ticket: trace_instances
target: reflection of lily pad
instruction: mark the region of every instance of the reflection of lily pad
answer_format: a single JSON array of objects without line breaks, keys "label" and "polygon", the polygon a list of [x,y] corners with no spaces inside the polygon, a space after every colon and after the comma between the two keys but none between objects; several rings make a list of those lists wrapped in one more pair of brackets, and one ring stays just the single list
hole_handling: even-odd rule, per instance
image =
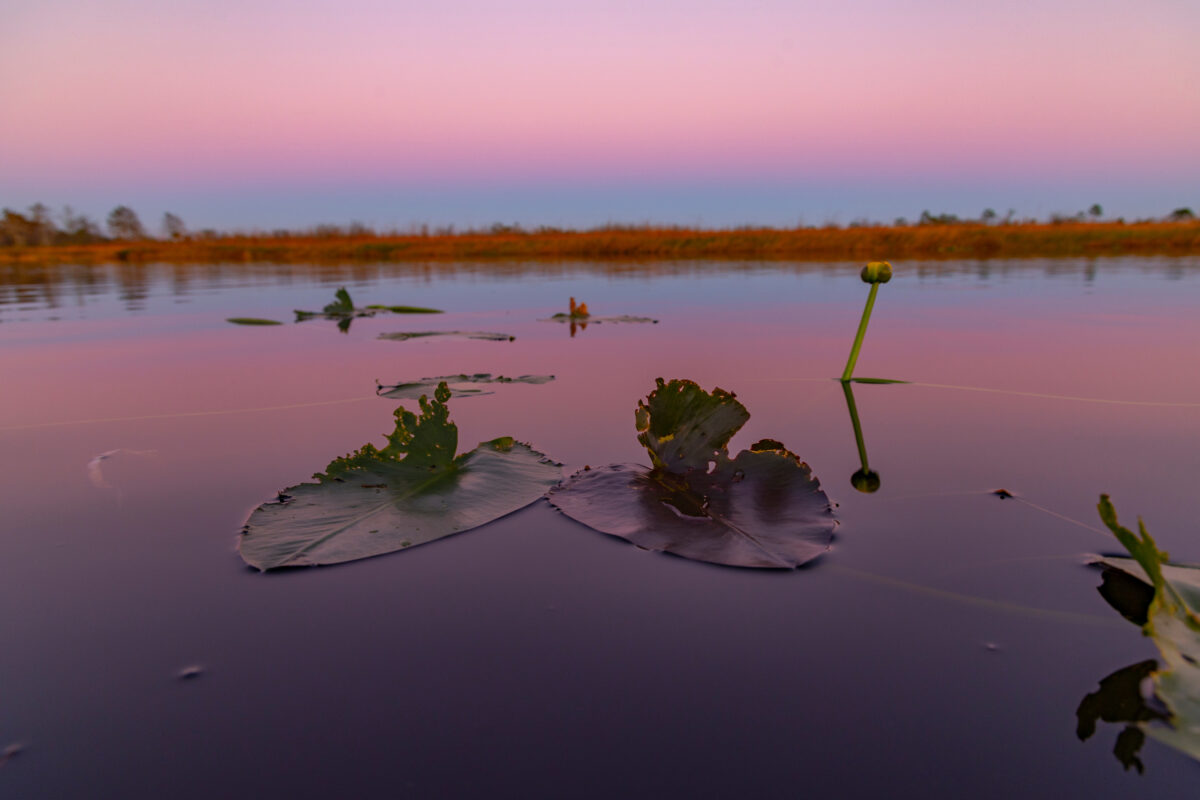
[{"label": "reflection of lily pad", "polygon": [[227,318],[227,322],[239,325],[254,326],[269,326],[282,325],[283,323],[275,320],[259,318],[239,317]]},{"label": "reflection of lily pad", "polygon": [[468,453],[455,456],[458,433],[445,404],[451,391],[441,383],[432,402],[422,395],[420,417],[401,407],[396,412],[396,428],[381,450],[370,444],[330,463],[324,472],[314,476],[318,483],[304,483],[281,491],[278,501],[264,504],[250,514],[238,547],[245,562],[260,569],[337,563],[389,553],[481,526],[534,502],[560,479],[560,466],[526,445],[506,437],[484,442]]},{"label": "reflection of lily pad", "polygon": [[490,394],[487,390],[477,387],[481,384],[504,384],[509,383],[542,384],[555,380],[553,375],[524,375],[515,377],[495,376],[489,373],[453,375],[425,378],[416,381],[391,385],[378,385],[376,391],[378,396],[393,399],[414,399],[429,393],[430,389],[443,382],[447,384],[452,397]]},{"label": "reflection of lily pad", "polygon": [[791,568],[811,560],[828,549],[835,525],[830,503],[806,464],[774,440],[762,440],[731,459],[726,446],[750,415],[732,394],[716,389],[711,395],[691,381],[659,381],[655,390],[636,409],[639,442],[646,446],[654,466],[618,465],[580,471],[550,493],[550,502],[566,515],[600,531],[624,538],[646,549],[665,551],[697,560],[733,566]]},{"label": "reflection of lily pad", "polygon": [[406,341],[411,339],[431,337],[457,337],[493,341],[514,341],[516,337],[508,334],[489,332],[457,331],[424,331],[422,332],[398,332],[382,333],[376,338],[384,340]]},{"label": "reflection of lily pad", "polygon": [[[1153,594],[1143,609],[1145,591],[1140,595],[1106,577],[1100,593],[1124,616],[1135,620],[1144,615],[1143,633],[1153,640],[1164,662],[1162,668],[1147,672],[1152,682],[1154,695],[1167,712],[1153,717],[1165,719],[1164,725],[1134,716],[1121,719],[1129,723],[1123,735],[1126,745],[1140,744],[1139,735],[1150,736],[1200,761],[1200,620],[1195,611],[1200,600],[1200,567],[1169,563],[1167,554],[1160,550],[1140,520],[1137,534],[1120,525],[1107,495],[1101,497],[1099,508],[1101,518],[1133,558],[1101,558],[1096,561],[1108,570],[1120,571],[1130,580],[1140,581]],[[1132,765],[1142,769],[1136,758],[1137,748],[1122,747],[1119,741],[1117,754],[1127,768]],[[1081,726],[1084,721],[1086,698],[1080,709]]]}]

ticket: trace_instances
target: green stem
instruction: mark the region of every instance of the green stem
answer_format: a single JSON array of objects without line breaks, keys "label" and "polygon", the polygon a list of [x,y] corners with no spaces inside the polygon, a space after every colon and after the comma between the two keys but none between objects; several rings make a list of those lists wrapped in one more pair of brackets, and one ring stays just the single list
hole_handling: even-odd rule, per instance
[{"label": "green stem", "polygon": [[848,380],[842,380],[841,384],[844,392],[853,427],[858,451],[862,467],[862,473],[870,473],[866,450],[851,384]]},{"label": "green stem", "polygon": [[850,380],[863,342],[879,286],[879,282],[873,282],[870,291],[849,357],[844,372],[839,380],[846,381]]}]

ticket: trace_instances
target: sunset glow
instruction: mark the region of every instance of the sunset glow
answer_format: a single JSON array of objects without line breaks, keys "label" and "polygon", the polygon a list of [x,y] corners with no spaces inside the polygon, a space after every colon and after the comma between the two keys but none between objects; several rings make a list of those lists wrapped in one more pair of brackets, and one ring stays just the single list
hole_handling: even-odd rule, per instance
[{"label": "sunset glow", "polygon": [[[977,201],[1034,215],[1102,201],[1113,213],[1158,214],[1197,200],[1187,193],[1200,177],[1200,63],[1190,39],[1200,27],[1200,6],[1171,2],[1016,2],[981,9],[935,0],[907,3],[667,2],[505,3],[322,3],[154,4],[137,0],[100,4],[18,0],[7,9],[0,45],[0,204],[73,203],[98,214],[118,202],[177,208],[203,224],[303,224],[365,215],[380,223],[508,221],[589,223],[650,217],[669,222],[704,213],[716,224],[744,221],[737,198],[776,203],[782,191],[790,200],[783,218],[918,213],[926,207],[978,214]],[[644,192],[663,199],[657,212],[629,200]],[[248,196],[262,200],[255,214],[237,207]]]}]

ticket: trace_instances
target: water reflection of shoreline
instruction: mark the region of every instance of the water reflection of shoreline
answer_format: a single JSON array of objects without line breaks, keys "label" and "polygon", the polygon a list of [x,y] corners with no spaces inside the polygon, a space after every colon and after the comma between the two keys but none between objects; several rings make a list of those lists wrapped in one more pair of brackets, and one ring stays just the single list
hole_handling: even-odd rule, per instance
[{"label": "water reflection of shoreline", "polygon": [[[431,281],[442,278],[480,276],[512,278],[582,274],[627,278],[710,274],[715,270],[787,273],[857,274],[860,262],[737,261],[721,262],[694,260],[664,261],[572,261],[493,260],[475,261],[283,263],[251,261],[208,263],[111,263],[92,265],[60,263],[0,263],[0,306],[33,305],[53,309],[90,297],[114,293],[134,311],[153,290],[183,297],[197,290],[262,285],[286,285],[300,280],[328,284],[376,280],[400,276]],[[1127,270],[1174,280],[1200,275],[1200,258],[1159,256],[1094,259],[1009,259],[957,261],[906,261],[905,275],[919,281],[966,274],[987,281],[1011,275],[1035,273],[1050,278],[1076,277],[1085,285],[1104,273]]]}]

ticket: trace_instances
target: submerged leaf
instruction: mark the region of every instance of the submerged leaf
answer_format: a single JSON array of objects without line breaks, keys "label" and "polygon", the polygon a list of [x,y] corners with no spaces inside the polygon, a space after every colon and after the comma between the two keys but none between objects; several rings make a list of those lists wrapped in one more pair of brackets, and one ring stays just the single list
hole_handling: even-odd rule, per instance
[{"label": "submerged leaf", "polygon": [[811,560],[828,549],[836,522],[828,499],[807,465],[776,441],[764,439],[730,459],[727,442],[750,416],[731,394],[718,389],[709,394],[690,381],[659,382],[654,392],[639,405],[635,415],[638,437],[650,453],[654,468],[625,464],[580,471],[550,493],[550,502],[566,515],[597,530],[626,539],[639,546],[711,563],[745,567],[792,568]]},{"label": "submerged leaf", "polygon": [[[1138,534],[1119,524],[1115,510],[1107,495],[1102,495],[1098,509],[1102,520],[1133,558],[1103,557],[1096,560],[1105,570],[1105,580],[1100,590],[1105,599],[1128,619],[1143,620],[1142,631],[1153,640],[1164,662],[1163,668],[1149,672],[1155,695],[1167,711],[1163,726],[1134,718],[1122,735],[1128,744],[1139,734],[1149,736],[1200,760],[1200,619],[1195,612],[1200,606],[1200,567],[1170,563],[1168,554],[1160,550],[1139,518]],[[1140,762],[1131,762],[1122,757],[1120,741],[1117,755],[1128,768],[1132,764],[1140,769]],[[1143,588],[1139,591],[1130,584],[1139,581]],[[1110,571],[1122,573],[1121,579],[1111,575]]]},{"label": "submerged leaf", "polygon": [[491,393],[484,389],[476,387],[480,384],[507,383],[542,384],[555,380],[554,375],[524,375],[515,377],[495,376],[489,373],[478,373],[473,375],[464,374],[423,378],[417,381],[388,385],[378,385],[376,391],[378,396],[393,399],[414,399],[429,392],[429,388],[443,382],[447,383],[452,397],[465,396],[476,396]]},{"label": "submerged leaf", "polygon": [[456,457],[457,427],[449,419],[445,403],[451,392],[443,382],[432,401],[422,396],[420,416],[400,407],[396,413],[396,428],[382,449],[370,444],[330,463],[325,472],[315,475],[317,482],[291,486],[279,493],[279,501],[260,505],[248,519],[238,548],[244,561],[260,569],[338,563],[393,552],[481,526],[532,503],[561,478],[560,466],[525,444],[504,437],[481,443],[474,450]]},{"label": "submerged leaf", "polygon": [[452,331],[426,331],[422,332],[395,332],[379,334],[378,339],[387,340],[403,341],[418,338],[442,336],[451,337],[457,337],[493,341],[514,341],[516,337],[508,334],[489,332]]}]

